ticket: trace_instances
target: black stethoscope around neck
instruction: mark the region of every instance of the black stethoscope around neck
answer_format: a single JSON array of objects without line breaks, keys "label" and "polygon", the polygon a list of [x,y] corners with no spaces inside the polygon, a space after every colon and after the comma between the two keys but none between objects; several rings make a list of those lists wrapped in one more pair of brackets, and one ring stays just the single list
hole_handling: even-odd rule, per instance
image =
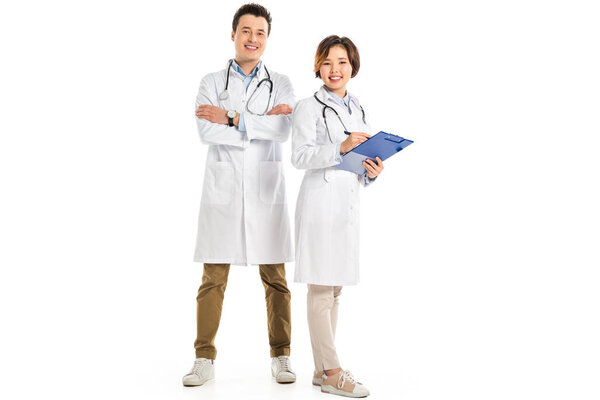
[{"label": "black stethoscope around neck", "polygon": [[[328,126],[326,115],[326,110],[329,109],[333,111],[337,117],[344,128],[344,131],[348,131],[348,130],[345,125],[338,113],[334,108],[326,104],[317,97],[317,92],[315,92],[313,96],[318,103],[320,103],[323,107],[322,111],[322,115],[324,120],[330,141],[333,143]],[[360,107],[362,114],[362,119],[364,124],[366,125],[366,121],[364,109],[361,105]]]},{"label": "black stethoscope around neck", "polygon": [[[270,74],[265,65],[264,68],[268,78],[261,79],[258,84],[246,102],[246,110],[252,114],[257,115],[263,115],[267,113],[273,89],[273,83],[271,79]],[[249,106],[255,94],[260,87],[263,82],[267,82],[269,85],[269,98],[265,109],[263,113],[256,113],[250,110]],[[227,70],[226,77],[226,82],[225,89],[220,93],[219,98],[221,100],[226,100],[229,98],[228,87],[230,75],[230,70],[234,60],[230,60]]]}]

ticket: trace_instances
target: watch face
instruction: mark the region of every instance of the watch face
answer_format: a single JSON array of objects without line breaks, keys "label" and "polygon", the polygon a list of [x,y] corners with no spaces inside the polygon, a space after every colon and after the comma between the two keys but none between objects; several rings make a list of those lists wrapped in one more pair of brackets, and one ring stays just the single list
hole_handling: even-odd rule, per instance
[{"label": "watch face", "polygon": [[230,110],[227,112],[227,116],[230,118],[235,118],[237,114],[237,112],[232,110]]}]

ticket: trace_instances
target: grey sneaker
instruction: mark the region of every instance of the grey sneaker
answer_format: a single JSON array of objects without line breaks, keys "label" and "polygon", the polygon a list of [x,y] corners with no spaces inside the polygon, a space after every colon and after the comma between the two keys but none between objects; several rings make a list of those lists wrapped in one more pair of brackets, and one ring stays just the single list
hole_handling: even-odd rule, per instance
[{"label": "grey sneaker", "polygon": [[197,358],[194,363],[194,365],[189,373],[184,376],[182,380],[184,386],[198,386],[203,385],[207,381],[214,378],[214,360],[209,359],[205,358]]},{"label": "grey sneaker", "polygon": [[272,358],[271,370],[272,374],[278,383],[290,383],[295,382],[296,376],[294,372],[291,368],[290,360],[288,356],[280,356]]}]

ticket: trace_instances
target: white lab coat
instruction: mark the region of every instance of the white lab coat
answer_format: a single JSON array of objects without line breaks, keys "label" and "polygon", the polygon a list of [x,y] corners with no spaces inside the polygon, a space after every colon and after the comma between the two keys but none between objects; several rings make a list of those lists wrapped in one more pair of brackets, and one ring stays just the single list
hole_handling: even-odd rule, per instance
[{"label": "white lab coat", "polygon": [[[293,255],[287,207],[283,165],[281,159],[281,143],[288,139],[291,125],[291,115],[256,116],[246,111],[246,101],[256,89],[259,81],[268,77],[263,64],[251,82],[246,93],[243,76],[232,67],[230,71],[228,99],[222,101],[219,97],[225,87],[227,69],[206,75],[201,82],[196,102],[196,108],[200,105],[213,105],[228,110],[236,110],[244,115],[246,131],[196,118],[201,142],[209,145],[206,162],[198,226],[198,232],[194,261],[208,263],[224,263],[241,265],[282,263],[292,261]],[[269,110],[279,104],[295,105],[293,90],[288,78],[269,69],[273,87],[272,98],[268,105]],[[267,105],[269,85],[264,81],[252,99],[252,110],[262,112]]]},{"label": "white lab coat", "polygon": [[[306,170],[298,196],[295,217],[295,236],[296,250],[295,281],[304,283],[337,286],[358,284],[359,277],[359,185],[367,186],[372,181],[365,175],[359,175],[332,167],[341,162],[340,145],[346,138],[343,126],[332,110],[327,110],[326,115],[331,137],[329,138],[323,116],[323,107],[312,96],[298,102],[293,112],[292,135],[292,164],[297,168]],[[371,132],[369,126],[363,122],[361,109],[357,98],[348,93],[352,115],[332,99],[333,95],[323,87],[316,94],[321,101],[335,109],[349,131]]]}]

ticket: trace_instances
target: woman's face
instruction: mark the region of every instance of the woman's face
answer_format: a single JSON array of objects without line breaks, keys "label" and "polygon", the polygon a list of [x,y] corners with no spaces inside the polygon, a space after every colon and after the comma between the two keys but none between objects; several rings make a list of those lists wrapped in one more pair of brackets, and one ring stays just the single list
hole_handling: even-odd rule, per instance
[{"label": "woman's face", "polygon": [[346,85],[350,79],[352,74],[352,67],[349,61],[346,49],[342,46],[335,46],[330,48],[327,56],[319,70],[321,78],[328,89],[334,92],[342,90],[345,90]]}]

